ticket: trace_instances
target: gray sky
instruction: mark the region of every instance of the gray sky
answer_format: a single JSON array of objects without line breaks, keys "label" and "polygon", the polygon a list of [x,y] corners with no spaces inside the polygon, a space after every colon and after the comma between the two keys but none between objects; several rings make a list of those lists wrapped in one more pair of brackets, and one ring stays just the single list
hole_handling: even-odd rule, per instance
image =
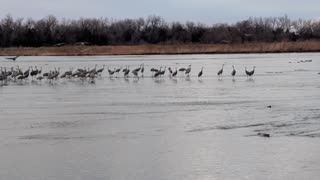
[{"label": "gray sky", "polygon": [[286,14],[293,19],[320,19],[320,0],[229,0],[0,0],[0,16],[2,19],[5,15],[10,14],[14,17],[31,17],[37,19],[42,18],[48,15],[54,15],[59,18],[64,18],[73,19],[81,17],[105,17],[117,19],[129,18],[146,17],[149,15],[157,15],[162,17],[168,21],[180,21],[184,22],[188,20],[207,24],[220,23],[225,22],[230,23],[245,19],[251,16],[259,17],[282,16]]}]

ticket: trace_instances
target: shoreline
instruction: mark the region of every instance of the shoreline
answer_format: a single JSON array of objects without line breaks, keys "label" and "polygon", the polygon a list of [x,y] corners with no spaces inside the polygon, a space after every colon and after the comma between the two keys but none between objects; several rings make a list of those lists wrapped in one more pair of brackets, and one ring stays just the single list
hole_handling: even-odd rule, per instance
[{"label": "shoreline", "polygon": [[286,42],[264,43],[260,43],[256,42],[240,44],[186,44],[164,45],[156,44],[158,45],[123,45],[101,46],[70,46],[70,45],[59,47],[18,47],[0,48],[0,56],[71,56],[91,56],[114,55],[152,55],[197,54],[243,54],[245,53],[249,54],[256,53],[292,53],[315,52],[320,52],[320,41],[300,41],[298,42]]}]

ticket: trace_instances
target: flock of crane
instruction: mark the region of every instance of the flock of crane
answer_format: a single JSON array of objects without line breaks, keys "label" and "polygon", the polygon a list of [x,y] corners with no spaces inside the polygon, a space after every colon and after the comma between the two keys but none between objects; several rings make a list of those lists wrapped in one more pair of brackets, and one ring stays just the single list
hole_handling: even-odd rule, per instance
[{"label": "flock of crane", "polygon": [[[12,67],[7,69],[6,67],[1,67],[0,72],[0,82],[15,81],[20,81],[28,79],[30,77],[34,80],[40,80],[46,79],[50,81],[54,80],[67,78],[69,79],[74,78],[78,78],[82,80],[89,80],[90,82],[94,82],[94,79],[99,76],[103,73],[105,69],[105,65],[98,69],[96,64],[95,67],[91,69],[83,68],[76,69],[75,72],[72,67],[69,70],[62,73],[60,72],[60,68],[55,68],[48,72],[42,73],[42,68],[38,69],[38,66],[33,67],[31,66],[24,71],[18,66],[16,68]],[[143,77],[145,70],[144,63],[138,67],[130,71],[130,66],[115,68],[107,68],[107,71],[110,77],[119,77],[122,72],[124,78],[132,77],[135,78]],[[170,67],[151,68],[150,70],[153,78],[159,78],[164,76],[168,69],[170,78],[176,77],[178,73],[183,75],[189,77],[192,69],[190,64],[187,68],[179,68],[175,67],[174,69]],[[248,77],[250,77],[254,74],[255,70],[255,65],[250,72],[245,66],[245,72]],[[221,78],[224,68],[224,63],[221,69],[216,74]],[[236,74],[236,70],[233,65],[231,75],[233,78]],[[197,76],[201,78],[204,72],[202,67],[200,71]]]}]

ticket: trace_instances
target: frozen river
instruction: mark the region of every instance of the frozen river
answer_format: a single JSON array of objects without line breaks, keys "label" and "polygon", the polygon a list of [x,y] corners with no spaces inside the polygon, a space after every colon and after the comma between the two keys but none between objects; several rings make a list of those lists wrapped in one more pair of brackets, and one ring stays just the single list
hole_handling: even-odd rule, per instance
[{"label": "frozen river", "polygon": [[[0,178],[8,180],[63,180],[78,179],[103,180],[107,179],[118,180],[164,180],[179,179],[183,180],[224,179],[320,179],[320,73],[320,53],[287,54],[182,55],[142,56],[55,57],[20,57],[15,63],[0,57],[0,66],[5,67],[19,66],[24,69],[30,66],[42,67],[44,72],[59,66],[62,72],[67,70],[71,67],[80,68],[106,65],[111,68],[129,65],[133,69],[144,63],[146,69],[143,78],[122,78],[122,72],[119,78],[110,78],[107,71],[93,83],[79,80],[31,81],[0,83]],[[179,73],[176,78],[169,78],[168,74],[160,78],[151,78],[150,67],[186,67],[192,64],[192,70],[189,78]],[[252,78],[248,79],[243,71],[246,66],[250,69],[256,65],[256,72]],[[225,64],[222,79],[216,75],[222,64]],[[230,75],[233,64],[238,73],[234,79]],[[204,73],[202,79],[196,76],[203,65]],[[260,137],[257,133],[269,133],[271,138]],[[312,62],[302,63],[296,61],[312,59]]]}]

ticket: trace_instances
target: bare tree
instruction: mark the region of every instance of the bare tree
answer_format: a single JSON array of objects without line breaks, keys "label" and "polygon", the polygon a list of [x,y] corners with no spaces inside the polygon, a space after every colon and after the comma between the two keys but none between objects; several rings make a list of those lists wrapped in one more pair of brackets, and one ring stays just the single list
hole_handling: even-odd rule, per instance
[{"label": "bare tree", "polygon": [[43,46],[49,46],[65,44],[82,44],[109,45],[132,44],[142,44],[149,43],[153,44],[162,43],[169,43],[173,44],[180,43],[235,43],[254,42],[290,41],[316,39],[320,39],[320,22],[313,20],[302,20],[300,19],[292,21],[286,15],[282,17],[255,18],[251,18],[232,24],[215,24],[210,26],[198,23],[190,22],[183,23],[179,22],[168,23],[159,16],[150,16],[146,18],[116,20],[104,18],[82,18],[75,20],[63,19],[59,20],[55,17],[51,15],[39,20],[17,18],[19,19],[14,19],[9,14],[0,21],[0,47],[21,46],[30,46],[34,47]]}]

